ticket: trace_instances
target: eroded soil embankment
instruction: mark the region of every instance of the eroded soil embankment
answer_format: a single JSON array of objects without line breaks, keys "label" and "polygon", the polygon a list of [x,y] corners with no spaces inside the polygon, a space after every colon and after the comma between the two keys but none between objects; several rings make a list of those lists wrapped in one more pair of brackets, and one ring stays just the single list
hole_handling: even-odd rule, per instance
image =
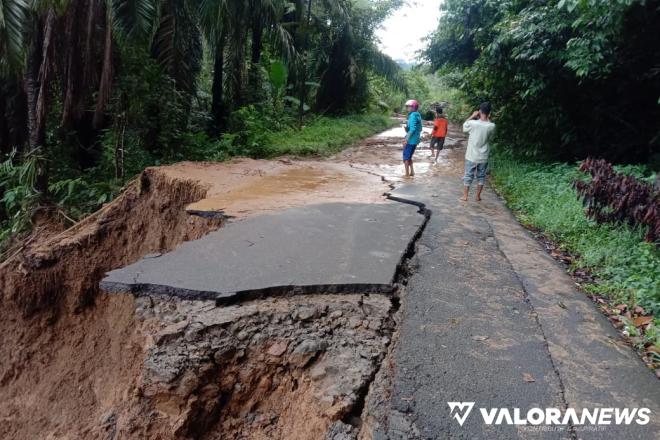
[{"label": "eroded soil embankment", "polygon": [[0,306],[2,313],[0,324],[0,390],[3,397],[0,407],[0,438],[94,438],[90,431],[107,409],[124,400],[134,386],[145,343],[134,322],[134,300],[130,297],[98,295],[98,283],[106,271],[130,263],[151,252],[170,250],[183,241],[194,239],[220,226],[222,220],[191,217],[184,212],[184,206],[205,197],[207,188],[190,181],[169,178],[155,169],[148,169],[116,200],[89,218],[70,229],[54,236],[34,241],[0,266]]},{"label": "eroded soil embankment", "polygon": [[[240,217],[279,208],[339,199],[366,202],[380,202],[386,186],[379,177],[354,170],[346,165],[287,161],[240,161],[224,164],[206,164],[201,175],[188,175],[186,165],[146,170],[118,199],[67,231],[26,241],[24,248],[0,265],[0,303],[4,318],[0,323],[0,438],[16,439],[35,438],[320,438],[331,424],[349,416],[359,403],[386,350],[392,328],[389,299],[378,296],[371,299],[357,295],[325,295],[318,300],[308,297],[258,301],[235,308],[218,308],[211,304],[194,302],[198,306],[153,298],[136,300],[130,295],[106,295],[98,291],[98,282],[107,271],[130,263],[149,253],[167,251],[184,241],[195,239],[220,226],[222,220],[187,215],[185,206],[214,196],[214,206]],[[278,181],[282,191],[260,194],[265,182]],[[255,196],[245,211],[240,202],[253,192]],[[216,194],[235,194],[218,200]]]}]

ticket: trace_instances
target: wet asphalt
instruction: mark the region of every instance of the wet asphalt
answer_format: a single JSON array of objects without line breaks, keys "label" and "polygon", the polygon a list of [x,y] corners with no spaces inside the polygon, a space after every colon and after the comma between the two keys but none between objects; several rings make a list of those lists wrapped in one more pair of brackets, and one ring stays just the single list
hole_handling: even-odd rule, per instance
[{"label": "wet asphalt", "polygon": [[390,201],[379,204],[333,203],[293,208],[232,223],[197,240],[184,243],[172,252],[147,256],[134,264],[109,272],[100,285],[107,292],[131,292],[137,295],[159,294],[189,299],[214,299],[220,302],[229,303],[266,295],[300,293],[358,293],[363,292],[386,293],[393,291],[397,269],[415,236],[426,221],[417,206]]},{"label": "wet asphalt", "polygon": [[[405,286],[401,292],[398,334],[382,373],[389,376],[383,393],[370,393],[366,407],[372,420],[373,439],[660,439],[660,382],[643,364],[560,265],[521,227],[491,188],[486,188],[483,202],[458,202],[462,187],[459,178],[432,172],[402,185],[391,193],[394,197],[423,203],[431,214],[427,224],[416,206],[391,201],[380,205],[330,204],[286,210],[231,224],[197,241],[186,243],[167,255],[152,255],[131,266],[111,272],[101,285],[107,290],[140,294],[158,293],[183,297],[236,301],[253,292],[269,294],[307,288],[332,292],[331,286],[342,286],[349,292],[363,287],[385,294],[395,281],[402,261],[420,228]],[[479,409],[518,409],[524,417],[531,408],[585,409],[606,408],[649,408],[651,415],[648,425],[570,425],[485,424]],[[451,409],[448,402],[467,402],[475,404],[469,414]],[[462,426],[455,418],[465,414]]]},{"label": "wet asphalt", "polygon": [[[513,218],[496,194],[487,189],[482,203],[458,201],[462,187],[459,179],[434,175],[422,183],[403,185],[393,195],[424,202],[432,215],[418,243],[416,256],[411,262],[413,271],[403,294],[399,337],[392,354],[391,387],[388,398],[369,402],[376,421],[374,439],[660,439],[660,383],[616,333],[583,292],[578,291],[568,275]],[[524,418],[528,410],[534,408],[650,408],[650,423],[645,425],[541,425],[485,424],[477,408],[519,408]],[[453,416],[463,412],[451,411],[448,402],[475,402],[462,427]]]}]

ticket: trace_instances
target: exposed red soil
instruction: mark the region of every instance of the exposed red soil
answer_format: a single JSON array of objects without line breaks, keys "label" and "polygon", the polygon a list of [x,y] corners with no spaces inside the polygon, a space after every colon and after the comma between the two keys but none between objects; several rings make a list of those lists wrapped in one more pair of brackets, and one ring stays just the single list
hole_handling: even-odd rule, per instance
[{"label": "exposed red soil", "polygon": [[[141,320],[137,318],[135,301],[131,295],[107,295],[99,292],[98,283],[107,271],[132,263],[146,254],[171,250],[182,242],[195,239],[222,225],[223,219],[190,216],[184,208],[205,199],[209,210],[222,209],[226,214],[241,217],[284,207],[341,200],[380,202],[387,187],[380,177],[353,169],[348,164],[285,160],[276,161],[238,160],[222,164],[183,163],[167,167],[147,169],[114,201],[83,221],[66,230],[45,227],[35,232],[0,265],[0,306],[3,312],[0,329],[0,439],[135,438],[192,438],[201,435],[190,423],[202,423],[200,417],[182,416],[179,428],[163,420],[162,406],[174,405],[173,412],[196,406],[188,400],[167,400],[157,407],[144,394],[143,372],[145,360],[154,343],[153,336],[163,325],[159,320]],[[301,435],[287,438],[309,438],[310,419],[300,418],[300,411],[312,404],[308,385],[296,382],[303,372],[299,371],[280,378],[281,386],[267,387],[258,381],[251,385],[248,401],[283,411],[275,432],[269,424],[256,420],[250,438],[268,438],[272,434],[297,430]],[[230,429],[238,435],[246,435],[240,401],[226,404],[222,421],[211,417],[207,438],[221,438],[223,430]],[[241,372],[229,363],[226,369],[213,369],[213,377],[240,377]],[[271,362],[253,370],[255,378],[274,376],[275,367]],[[315,429],[320,433],[341,413],[319,418]],[[192,398],[203,401],[208,389],[198,389]],[[253,350],[258,360],[259,346]],[[317,410],[310,407],[308,416]]]},{"label": "exposed red soil", "polygon": [[133,299],[128,297],[98,295],[98,282],[106,271],[130,263],[151,252],[169,250],[183,241],[197,238],[220,225],[221,220],[190,217],[184,212],[184,206],[205,196],[206,189],[188,181],[172,179],[153,169],[148,169],[116,200],[76,226],[56,234],[42,234],[40,240],[28,240],[22,250],[0,265],[0,304],[3,318],[0,322],[0,390],[3,398],[0,404],[0,439],[68,438],[99,438],[88,426],[95,426],[105,409],[126,398],[136,379],[136,369],[142,357],[143,340],[134,322]]},{"label": "exposed red soil", "polygon": [[380,177],[359,171],[343,163],[326,161],[292,160],[284,158],[275,161],[244,159],[237,159],[223,163],[184,162],[158,169],[172,178],[193,180],[199,185],[207,189],[206,197],[186,207],[190,210],[200,212],[222,212],[227,216],[240,218],[270,211],[311,204],[339,202],[376,203],[385,201],[382,195],[387,188]]}]

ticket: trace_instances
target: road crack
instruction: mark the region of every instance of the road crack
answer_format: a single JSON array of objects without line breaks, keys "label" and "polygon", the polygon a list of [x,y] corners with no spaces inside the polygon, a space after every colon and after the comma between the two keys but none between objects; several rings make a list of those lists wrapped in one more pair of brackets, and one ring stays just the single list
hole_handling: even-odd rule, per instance
[{"label": "road crack", "polygon": [[[569,408],[568,402],[566,398],[566,388],[559,370],[551,353],[547,336],[543,327],[538,317],[538,313],[533,305],[524,281],[516,270],[511,261],[501,247],[500,242],[490,221],[485,219],[498,251],[503,257],[509,265],[520,285],[523,292],[525,302],[532,312],[532,315],[541,335],[543,339],[543,345],[546,351],[551,367],[557,378],[560,391],[560,397],[564,410]],[[568,430],[571,440],[578,440],[578,438],[575,426],[569,418]]]}]

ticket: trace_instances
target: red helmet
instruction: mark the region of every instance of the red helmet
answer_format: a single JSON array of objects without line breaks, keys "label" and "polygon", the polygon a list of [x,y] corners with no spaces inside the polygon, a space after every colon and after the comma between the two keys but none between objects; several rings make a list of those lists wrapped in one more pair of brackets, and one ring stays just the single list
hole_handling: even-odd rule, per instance
[{"label": "red helmet", "polygon": [[419,108],[419,104],[417,100],[412,99],[407,101],[406,100],[405,106],[408,107],[410,106],[414,111],[417,111]]}]

